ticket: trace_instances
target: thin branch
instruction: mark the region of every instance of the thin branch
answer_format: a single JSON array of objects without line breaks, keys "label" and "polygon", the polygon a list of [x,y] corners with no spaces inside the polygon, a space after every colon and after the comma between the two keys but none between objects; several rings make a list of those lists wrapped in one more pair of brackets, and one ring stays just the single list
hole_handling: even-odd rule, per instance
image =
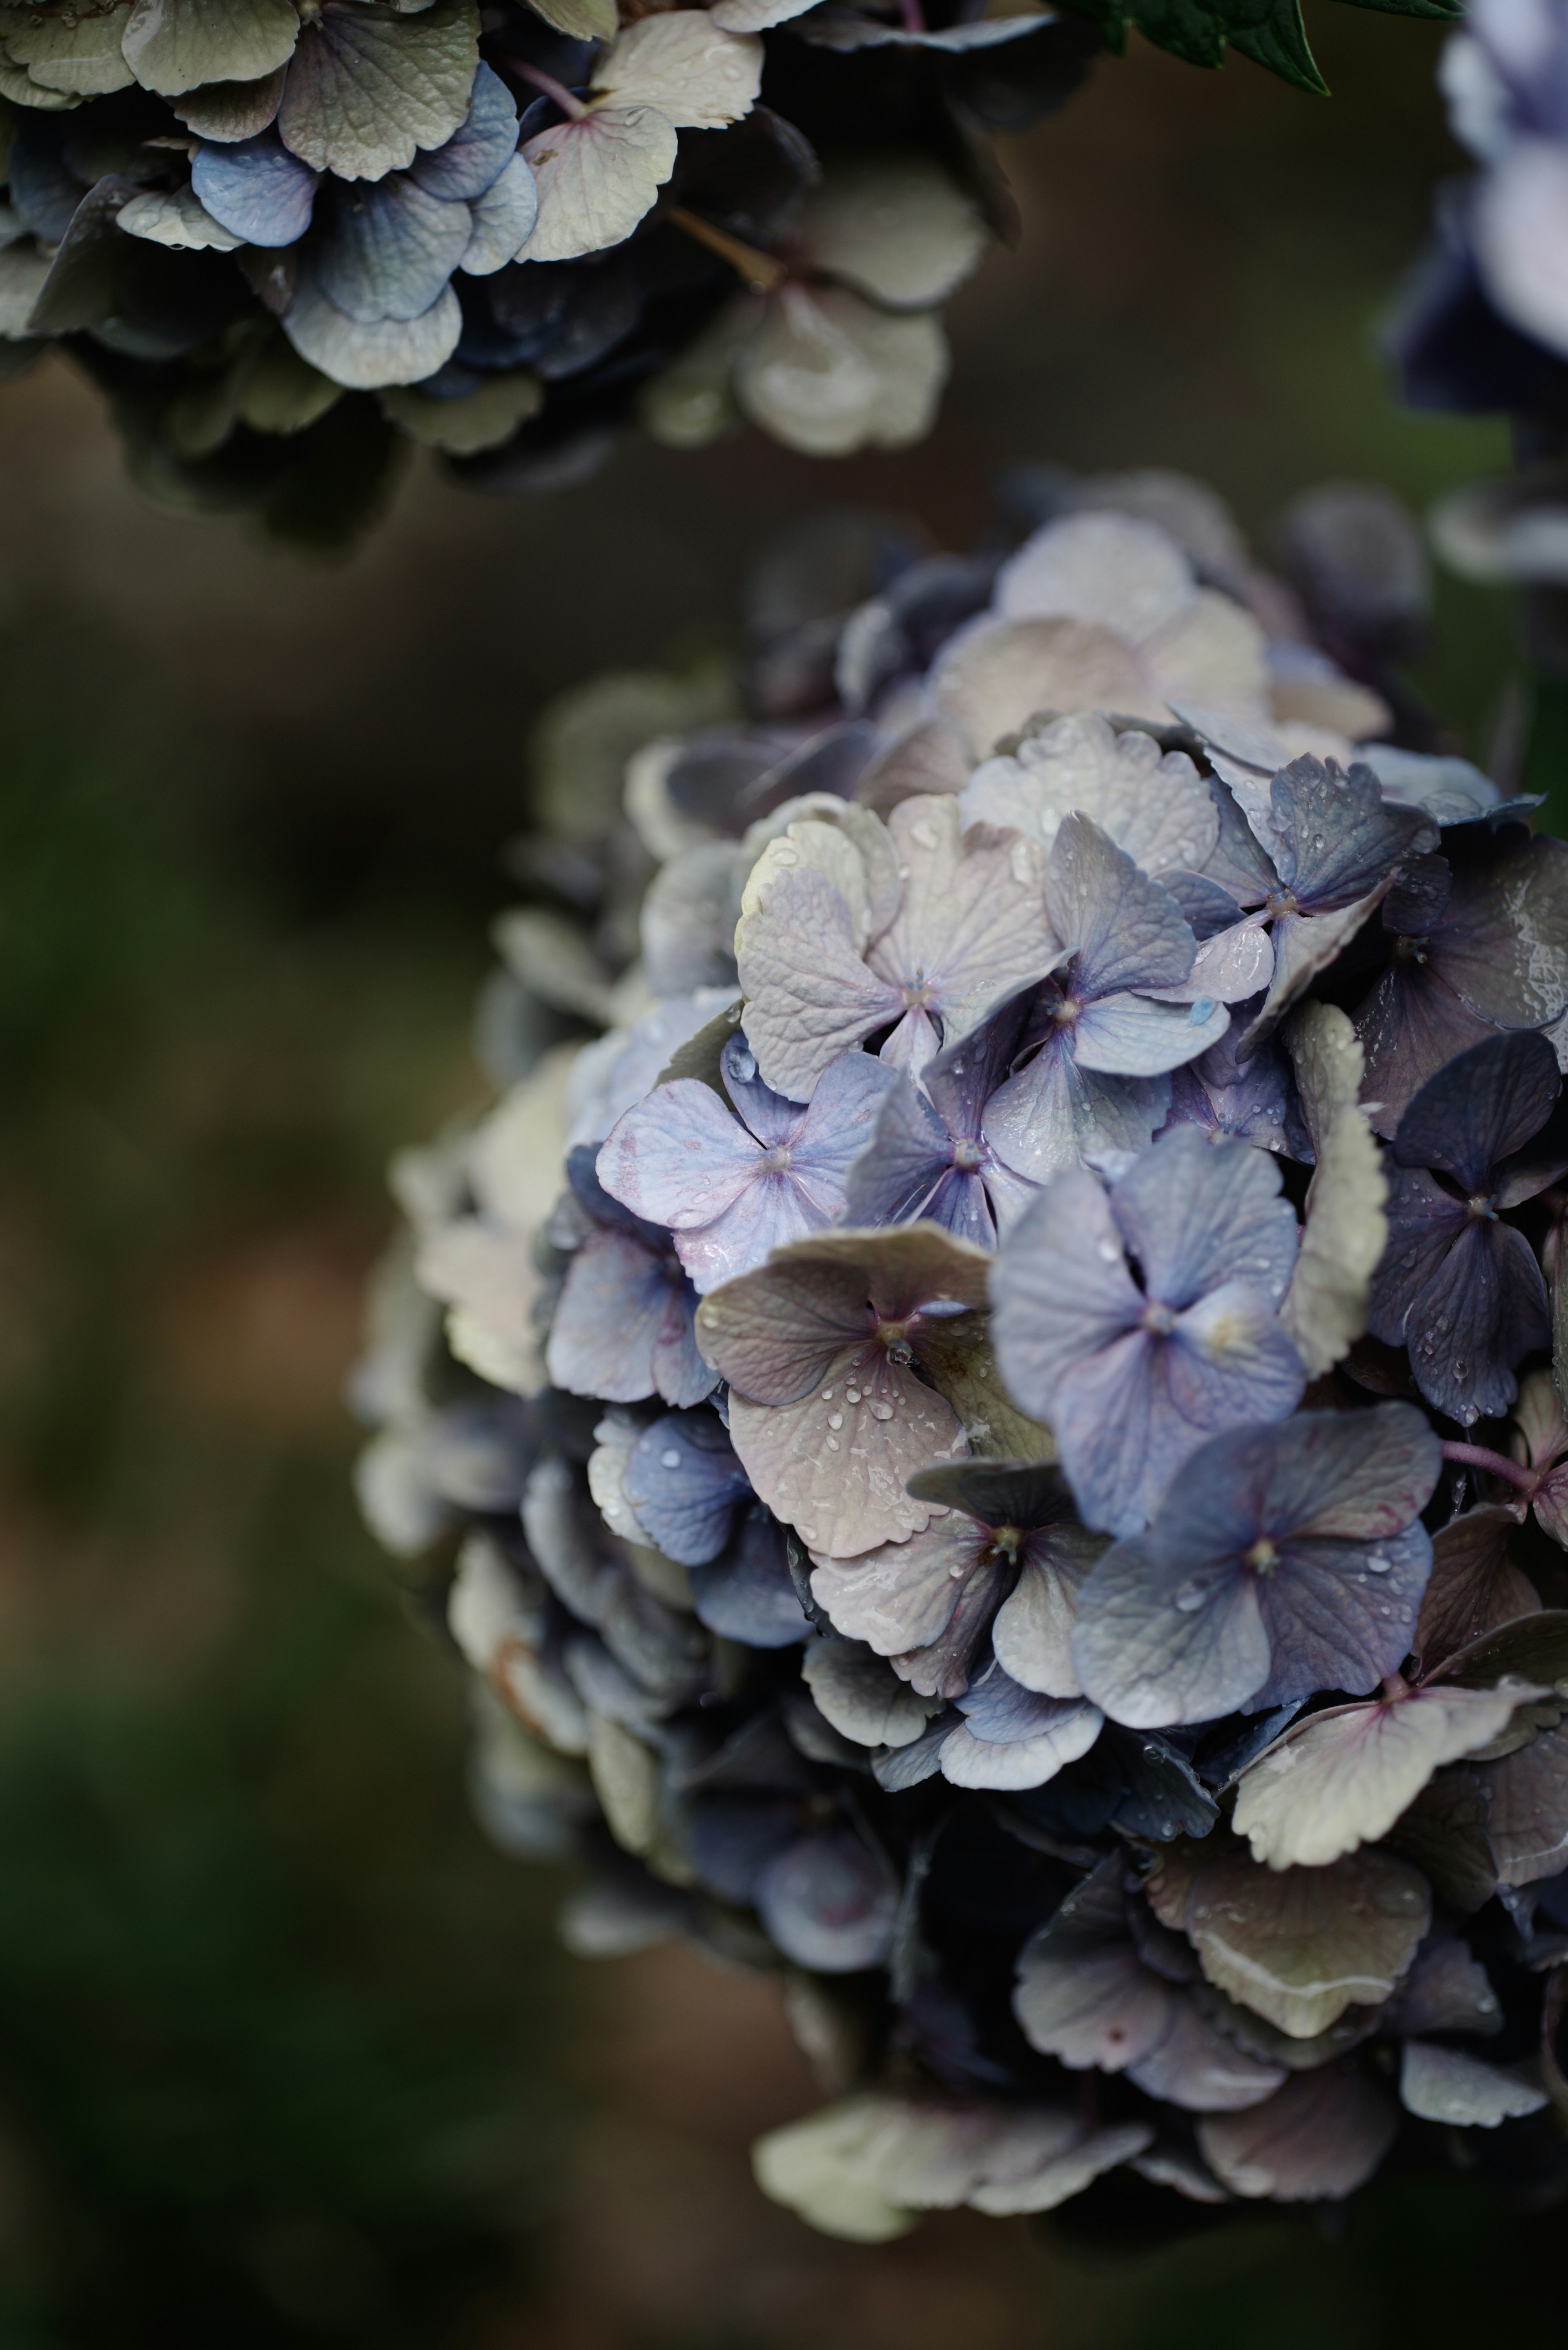
[{"label": "thin branch", "polygon": [[1529,1497],[1533,1497],[1542,1480],[1538,1473],[1491,1450],[1454,1440],[1443,1440],[1442,1451],[1445,1458],[1503,1479]]}]

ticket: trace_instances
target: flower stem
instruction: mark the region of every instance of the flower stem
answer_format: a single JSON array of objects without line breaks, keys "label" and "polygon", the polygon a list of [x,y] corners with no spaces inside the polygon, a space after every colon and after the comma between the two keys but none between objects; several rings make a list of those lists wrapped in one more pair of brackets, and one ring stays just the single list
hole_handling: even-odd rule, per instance
[{"label": "flower stem", "polygon": [[553,101],[569,120],[581,120],[590,110],[556,78],[530,64],[513,59],[514,70]]},{"label": "flower stem", "polygon": [[783,284],[788,274],[785,265],[774,256],[762,253],[682,206],[673,204],[667,213],[671,222],[729,263],[755,292],[772,292]]},{"label": "flower stem", "polygon": [[1443,1440],[1442,1451],[1445,1458],[1504,1479],[1528,1496],[1533,1496],[1541,1481],[1536,1472],[1490,1449],[1452,1440]]}]

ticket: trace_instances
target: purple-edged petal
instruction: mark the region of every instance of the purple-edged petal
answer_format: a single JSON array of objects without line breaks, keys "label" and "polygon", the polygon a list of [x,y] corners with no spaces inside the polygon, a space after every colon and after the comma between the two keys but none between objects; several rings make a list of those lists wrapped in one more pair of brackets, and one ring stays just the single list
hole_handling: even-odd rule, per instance
[{"label": "purple-edged petal", "polygon": [[900,990],[919,991],[941,1019],[944,1045],[971,1031],[1000,1000],[1053,969],[1061,950],[1048,925],[1041,893],[1044,858],[1036,843],[982,824],[962,832],[957,799],[932,795],[903,801],[888,816],[903,884],[898,913],[867,957],[872,970]]},{"label": "purple-edged petal", "polygon": [[1243,1281],[1276,1302],[1285,1295],[1298,1250],[1294,1211],[1281,1195],[1281,1173],[1270,1159],[1241,1144],[1210,1147],[1190,1128],[1177,1128],[1161,1137],[1116,1183],[1110,1197],[1115,1225],[1141,1265],[1148,1295],[1179,1311],[1222,1283]]},{"label": "purple-edged petal", "polygon": [[690,1566],[703,1564],[717,1556],[726,1546],[736,1504],[750,1497],[751,1488],[722,1423],[711,1410],[670,1414],[652,1423],[634,1443],[622,1475],[622,1490],[649,1540],[668,1556]]},{"label": "purple-edged petal", "polygon": [[905,1013],[904,989],[868,969],[856,951],[851,910],[840,892],[818,872],[805,868],[783,875],[767,889],[762,907],[742,923],[737,947],[740,979],[746,999],[747,1040],[770,1087],[792,1098],[808,1100],[827,1065]]},{"label": "purple-edged petal", "polygon": [[1305,1384],[1304,1368],[1294,1343],[1281,1324],[1269,1299],[1244,1283],[1229,1283],[1211,1292],[1178,1318],[1166,1352],[1166,1376],[1170,1397],[1180,1415],[1195,1428],[1210,1432],[1249,1422],[1285,1419],[1299,1402]]},{"label": "purple-edged petal", "polygon": [[901,1542],[887,1544],[867,1555],[841,1562],[814,1551],[813,1596],[840,1634],[866,1642],[881,1656],[899,1656],[940,1639],[949,1625],[965,1582],[976,1571],[989,1544],[989,1532],[968,1519],[949,1513]]}]

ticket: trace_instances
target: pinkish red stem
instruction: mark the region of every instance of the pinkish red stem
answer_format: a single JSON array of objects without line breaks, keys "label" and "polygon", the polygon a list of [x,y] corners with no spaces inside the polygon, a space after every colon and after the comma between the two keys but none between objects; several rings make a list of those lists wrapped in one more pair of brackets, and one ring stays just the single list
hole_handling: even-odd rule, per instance
[{"label": "pinkish red stem", "polygon": [[1442,1451],[1445,1458],[1504,1479],[1528,1496],[1533,1496],[1541,1482],[1538,1473],[1490,1449],[1453,1440],[1443,1440]]},{"label": "pinkish red stem", "polygon": [[518,74],[548,97],[570,120],[580,120],[588,112],[587,108],[556,78],[532,65],[516,60],[512,60]]}]

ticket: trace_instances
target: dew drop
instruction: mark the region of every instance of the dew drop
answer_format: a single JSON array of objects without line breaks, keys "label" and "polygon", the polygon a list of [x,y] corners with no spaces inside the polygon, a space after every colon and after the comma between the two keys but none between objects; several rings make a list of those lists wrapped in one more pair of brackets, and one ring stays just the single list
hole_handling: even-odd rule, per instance
[{"label": "dew drop", "polygon": [[1103,1237],[1096,1244],[1096,1253],[1103,1262],[1109,1263],[1117,1263],[1121,1253],[1112,1241]]},{"label": "dew drop", "polygon": [[894,1417],[894,1408],[889,1404],[879,1399],[873,1399],[870,1408],[873,1417],[881,1422],[887,1422]]},{"label": "dew drop", "polygon": [[848,1387],[846,1390],[846,1400],[851,1405],[857,1405],[861,1400],[861,1392],[853,1387]]},{"label": "dew drop", "polygon": [[660,1458],[662,1467],[670,1471],[677,1470],[680,1465],[680,1453],[676,1448],[670,1447],[662,1451]]},{"label": "dew drop", "polygon": [[1174,1604],[1179,1612],[1190,1614],[1203,1605],[1204,1596],[1202,1588],[1195,1580],[1189,1580],[1179,1587],[1174,1596]]},{"label": "dew drop", "polygon": [[1366,1565],[1371,1573],[1378,1575],[1386,1575],[1391,1570],[1392,1561],[1382,1554],[1371,1553],[1366,1555]]},{"label": "dew drop", "polygon": [[836,1436],[829,1435],[826,1440],[827,1449],[836,1452],[841,1449]]},{"label": "dew drop", "polygon": [[822,1400],[831,1400],[835,1391],[832,1386],[828,1386],[822,1390]]},{"label": "dew drop", "polygon": [[938,836],[934,827],[924,819],[910,827],[910,837],[918,846],[928,850],[934,850],[939,845]]},{"label": "dew drop", "polygon": [[828,1415],[828,1424],[831,1430],[841,1430],[844,1424],[844,1415],[842,1410],[836,1409]]},{"label": "dew drop", "polygon": [[748,1052],[741,1052],[733,1055],[732,1065],[735,1075],[742,1083],[751,1083],[757,1076],[758,1065],[754,1057]]}]

